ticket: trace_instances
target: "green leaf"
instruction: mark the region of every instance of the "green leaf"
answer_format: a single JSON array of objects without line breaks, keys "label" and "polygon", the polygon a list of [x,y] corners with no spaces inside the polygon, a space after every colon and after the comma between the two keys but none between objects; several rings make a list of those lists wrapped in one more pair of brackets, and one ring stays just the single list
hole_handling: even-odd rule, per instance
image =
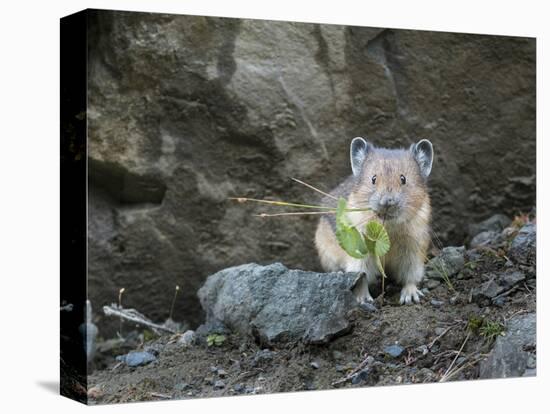
[{"label": "green leaf", "polygon": [[366,225],[365,242],[368,252],[378,257],[381,257],[387,254],[391,246],[388,234],[386,230],[382,224],[376,221],[371,221]]},{"label": "green leaf", "polygon": [[348,220],[345,214],[346,210],[346,201],[344,198],[340,198],[338,204],[336,215],[336,237],[340,246],[346,253],[352,257],[359,259],[365,258],[368,254],[367,246],[364,239],[356,228],[350,225]]}]

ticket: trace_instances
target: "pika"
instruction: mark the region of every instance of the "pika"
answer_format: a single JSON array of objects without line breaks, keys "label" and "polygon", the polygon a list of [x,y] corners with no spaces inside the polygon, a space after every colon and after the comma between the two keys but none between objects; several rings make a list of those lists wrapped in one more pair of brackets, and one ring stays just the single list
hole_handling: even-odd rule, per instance
[{"label": "pika", "polygon": [[[374,219],[384,224],[390,238],[391,248],[384,258],[384,270],[387,275],[402,286],[400,297],[400,304],[418,303],[423,295],[417,288],[424,275],[424,263],[431,239],[430,234],[431,207],[427,184],[427,180],[432,170],[433,156],[433,147],[430,141],[424,139],[414,144],[408,149],[393,149],[377,148],[361,137],[357,137],[352,140],[350,147],[350,155],[352,174],[330,193],[333,198],[345,197],[350,208],[368,208],[368,211],[346,213],[350,223],[359,228]],[[361,259],[352,258],[339,246],[335,234],[336,224],[334,215],[327,215],[320,219],[315,236],[315,243],[322,267],[327,271],[365,272],[367,281],[357,288],[357,300],[362,301],[373,301],[368,287],[381,275],[372,257]],[[334,204],[334,199],[326,196],[323,200],[324,205]]]}]

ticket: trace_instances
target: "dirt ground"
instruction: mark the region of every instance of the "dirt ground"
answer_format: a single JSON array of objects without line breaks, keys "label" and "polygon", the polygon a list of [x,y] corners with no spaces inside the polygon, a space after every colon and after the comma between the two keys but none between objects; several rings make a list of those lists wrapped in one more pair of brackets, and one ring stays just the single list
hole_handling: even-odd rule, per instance
[{"label": "dirt ground", "polygon": [[[353,323],[353,331],[325,345],[306,345],[298,342],[281,348],[263,349],[251,339],[229,334],[223,344],[208,346],[203,338],[189,347],[177,343],[178,336],[163,336],[144,341],[138,348],[155,350],[158,358],[148,365],[132,368],[113,360],[104,360],[103,365],[89,376],[89,403],[94,404],[117,403],[154,400],[198,398],[308,390],[466,380],[479,378],[479,363],[491,349],[495,338],[473,326],[483,321],[499,323],[505,326],[507,320],[518,314],[536,311],[535,266],[514,265],[505,256],[492,249],[480,249],[474,261],[467,262],[463,270],[452,279],[452,289],[443,282],[424,291],[425,297],[420,304],[402,306],[398,304],[398,287],[388,285],[383,305],[378,298],[377,310],[358,308],[349,315]],[[518,285],[497,304],[472,300],[472,291],[493,274],[513,269],[520,270],[527,275],[526,281]],[[387,346],[398,345],[393,357]]]}]

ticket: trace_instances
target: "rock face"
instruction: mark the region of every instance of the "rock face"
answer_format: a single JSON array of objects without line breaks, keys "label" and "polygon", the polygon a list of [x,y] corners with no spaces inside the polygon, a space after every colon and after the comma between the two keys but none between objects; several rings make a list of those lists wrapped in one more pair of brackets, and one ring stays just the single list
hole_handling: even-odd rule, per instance
[{"label": "rock face", "polygon": [[490,353],[488,358],[481,363],[480,368],[480,378],[505,378],[534,375],[536,371],[536,333],[536,316],[533,312],[532,314],[518,316],[510,320],[507,327],[506,335],[498,338],[495,342],[493,349]]},{"label": "rock face", "polygon": [[354,295],[353,289],[361,277],[351,273],[317,273],[288,269],[279,263],[266,266],[248,264],[223,270],[208,277],[204,285],[198,292],[199,298],[207,316],[206,324],[210,324],[214,321],[222,323],[231,330],[255,337],[265,344],[302,340],[309,343],[322,343],[348,331],[350,326],[346,313],[358,305]]},{"label": "rock face", "polygon": [[173,317],[197,324],[203,319],[195,294],[207,275],[226,267],[248,262],[271,263],[278,260],[293,268],[320,269],[312,241],[316,222],[314,218],[259,219],[251,213],[266,210],[227,202],[229,196],[269,197],[308,202],[316,199],[316,194],[290,181],[293,176],[328,191],[350,173],[348,144],[354,136],[363,136],[379,146],[406,146],[423,137],[433,141],[436,159],[430,181],[436,234],[446,242],[462,243],[466,232],[465,222],[476,222],[499,210],[508,215],[531,207],[535,198],[535,39],[340,26],[121,12],[91,11],[89,21],[88,125],[89,147],[89,289],[91,300],[99,306],[116,300],[120,288],[126,288],[124,303],[159,321],[167,319],[175,285],[182,287]]}]

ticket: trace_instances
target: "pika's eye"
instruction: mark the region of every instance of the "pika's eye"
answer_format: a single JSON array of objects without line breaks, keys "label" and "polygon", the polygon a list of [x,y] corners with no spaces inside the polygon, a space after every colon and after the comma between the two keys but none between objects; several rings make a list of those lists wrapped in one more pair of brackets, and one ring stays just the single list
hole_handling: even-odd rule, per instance
[{"label": "pika's eye", "polygon": [[371,180],[373,185],[376,183],[377,176],[375,175],[374,175]]},{"label": "pika's eye", "polygon": [[406,184],[406,177],[403,175],[400,176],[401,183],[402,185]]}]

